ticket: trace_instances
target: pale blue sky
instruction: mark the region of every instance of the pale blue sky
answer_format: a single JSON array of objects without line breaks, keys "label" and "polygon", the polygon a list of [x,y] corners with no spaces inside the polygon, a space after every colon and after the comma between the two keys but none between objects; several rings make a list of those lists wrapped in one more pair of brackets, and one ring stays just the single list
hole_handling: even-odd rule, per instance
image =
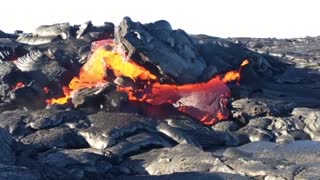
[{"label": "pale blue sky", "polygon": [[135,21],[139,21],[144,23],[151,22],[162,19],[168,20],[174,28],[181,28],[191,34],[206,34],[214,36],[227,37],[234,36],[241,37],[245,36],[258,37],[293,37],[316,36],[320,35],[320,0],[211,0],[175,0],[113,0],[49,0],[7,0],[1,2],[0,21],[0,29],[7,32],[12,32],[18,28],[26,32],[30,32],[39,25],[56,23],[61,22],[69,22],[72,24],[78,24],[90,20],[97,25],[101,24],[106,21],[118,24],[124,16],[129,16]]}]

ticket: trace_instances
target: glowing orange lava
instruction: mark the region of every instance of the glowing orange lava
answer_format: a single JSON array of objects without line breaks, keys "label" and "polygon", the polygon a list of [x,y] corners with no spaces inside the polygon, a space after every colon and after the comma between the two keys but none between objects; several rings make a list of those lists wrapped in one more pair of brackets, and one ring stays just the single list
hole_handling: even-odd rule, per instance
[{"label": "glowing orange lava", "polygon": [[128,88],[118,87],[118,91],[127,92],[129,96],[129,100],[139,101],[143,102],[147,102],[153,105],[160,105],[166,103],[173,104],[174,107],[180,111],[185,113],[199,120],[205,124],[213,124],[220,120],[228,118],[229,114],[227,106],[227,101],[230,96],[230,89],[226,85],[218,76],[205,83],[189,84],[181,85],[165,84],[155,83],[142,89],[135,90],[130,87]]},{"label": "glowing orange lava", "polygon": [[[157,77],[144,68],[135,63],[131,60],[125,61],[119,53],[113,51],[109,51],[105,49],[105,47],[98,43],[97,48],[90,57],[88,61],[84,64],[80,70],[79,76],[72,79],[68,87],[63,87],[64,97],[53,99],[47,100],[47,104],[63,104],[67,103],[72,96],[74,92],[86,88],[91,88],[99,86],[107,82],[106,80],[107,78],[106,69],[111,69],[116,76],[125,76],[130,78],[134,80],[136,79],[147,80],[155,80]],[[108,45],[113,46],[112,41],[104,41]]]},{"label": "glowing orange lava", "polygon": [[246,59],[245,59],[240,66],[241,67],[237,70],[233,70],[228,72],[224,75],[223,82],[227,83],[228,82],[237,80],[238,82],[240,79],[240,74],[242,67],[246,66],[248,63],[249,65],[249,61]]},{"label": "glowing orange lava", "polygon": [[157,77],[148,70],[131,60],[126,60],[117,52],[107,50],[105,45],[114,46],[113,41],[107,40],[103,41],[100,41],[94,44],[96,48],[88,60],[80,70],[79,76],[72,79],[68,87],[63,87],[64,97],[47,100],[47,104],[66,104],[76,91],[81,89],[97,87],[107,82],[108,80],[107,70],[110,70],[116,77],[125,76],[130,78],[140,86],[130,87],[117,86],[117,90],[128,94],[129,100],[145,102],[155,105],[160,105],[166,103],[172,104],[176,109],[198,119],[205,124],[213,124],[220,120],[226,119],[229,115],[229,111],[227,106],[230,95],[230,90],[226,83],[231,81],[240,80],[240,72],[243,66],[247,65],[250,61],[244,60],[238,69],[228,72],[223,76],[221,75],[214,77],[207,82],[181,85],[169,84],[160,84]]},{"label": "glowing orange lava", "polygon": [[153,105],[160,105],[166,103],[173,104],[178,110],[187,114],[199,120],[203,123],[209,125],[215,124],[219,120],[227,119],[229,116],[228,104],[228,100],[231,95],[230,90],[226,84],[228,82],[236,80],[239,82],[240,78],[240,73],[243,66],[249,64],[249,60],[244,60],[238,70],[228,71],[223,77],[217,76],[208,81],[209,82],[190,84],[181,85],[167,84],[161,84],[157,82],[149,84],[145,83],[146,85],[142,88],[135,89],[132,87],[118,87],[118,91],[125,92],[128,94],[129,100],[134,101],[138,101],[145,102],[149,103]]}]

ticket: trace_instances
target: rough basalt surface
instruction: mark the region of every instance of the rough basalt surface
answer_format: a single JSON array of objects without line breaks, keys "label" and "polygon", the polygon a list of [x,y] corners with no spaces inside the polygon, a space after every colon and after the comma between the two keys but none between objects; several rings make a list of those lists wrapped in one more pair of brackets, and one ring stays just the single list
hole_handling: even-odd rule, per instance
[{"label": "rough basalt surface", "polygon": [[[31,33],[18,32],[14,35],[0,31],[0,179],[189,179],[317,179],[320,175],[320,141],[320,62],[320,37],[313,37],[286,39],[233,38],[225,39],[203,35],[190,35],[182,30],[174,30],[168,22],[163,20],[147,24],[136,22],[127,17],[117,26],[107,22],[100,26],[94,26],[90,21],[80,25],[65,23],[41,26]],[[132,59],[161,78],[161,82],[181,84],[206,81],[215,75],[238,68],[244,59],[248,59],[251,63],[243,68],[240,86],[235,83],[228,84],[232,92],[229,118],[214,125],[207,126],[167,105],[155,106],[145,103],[129,102],[126,94],[114,91],[117,83],[133,83],[121,76],[107,86],[78,91],[72,100],[63,105],[46,105],[46,99],[63,96],[62,87],[68,85],[72,77],[77,76],[81,67],[90,56],[93,42],[113,38],[125,56]]]}]

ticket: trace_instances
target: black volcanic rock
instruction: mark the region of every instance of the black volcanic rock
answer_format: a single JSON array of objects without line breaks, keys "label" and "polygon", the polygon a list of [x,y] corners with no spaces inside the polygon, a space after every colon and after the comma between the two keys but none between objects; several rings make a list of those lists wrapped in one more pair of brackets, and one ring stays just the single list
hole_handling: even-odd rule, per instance
[{"label": "black volcanic rock", "polygon": [[42,178],[38,172],[31,170],[25,167],[17,166],[8,166],[0,164],[0,179],[13,180],[41,180]]},{"label": "black volcanic rock", "polygon": [[16,81],[17,77],[18,79],[17,75],[21,74],[19,69],[15,67],[15,65],[10,62],[0,62],[0,82],[3,83],[11,84],[13,85]]},{"label": "black volcanic rock", "polygon": [[23,44],[15,42],[14,40],[7,38],[0,38],[0,60],[3,61],[11,61],[15,60],[19,57],[24,55],[28,52],[25,48]]},{"label": "black volcanic rock", "polygon": [[128,54],[128,58],[132,59],[146,67],[150,67],[154,71],[163,76],[168,76],[173,78],[177,83],[188,83],[197,81],[201,75],[206,66],[206,63],[199,54],[196,44],[191,37],[182,30],[172,30],[171,25],[165,21],[158,21],[154,23],[144,25],[138,22],[133,22],[129,17],[125,17],[118,27],[115,30],[115,40],[123,49]]},{"label": "black volcanic rock", "polygon": [[[191,36],[198,42],[199,49],[199,53],[205,60],[208,65],[201,78],[207,79],[213,76],[213,75],[228,71],[238,68],[244,59],[248,59],[250,61],[247,70],[243,73],[247,75],[243,77],[243,81],[249,82],[256,81],[262,78],[272,78],[276,75],[282,73],[286,69],[288,65],[280,60],[279,58],[264,54],[260,54],[251,50],[246,47],[239,44],[234,43],[226,39],[216,37],[212,37],[205,35],[195,35]],[[250,80],[247,81],[246,77],[250,76]]]},{"label": "black volcanic rock", "polygon": [[60,168],[66,171],[69,175],[71,177],[78,179],[88,179],[92,178],[97,179],[97,178],[101,179],[109,174],[106,173],[112,168],[111,159],[103,154],[102,152],[92,149],[76,149],[72,150],[64,149],[54,149],[41,154],[38,157],[39,162],[55,167]]},{"label": "black volcanic rock", "polygon": [[226,173],[214,173],[210,172],[212,173],[205,172],[207,173],[193,172],[185,172],[181,173],[175,173],[167,175],[153,175],[155,176],[150,175],[132,176],[122,176],[116,179],[119,180],[138,180],[142,179],[149,180],[169,180],[173,179],[178,180],[192,180],[196,179],[201,180],[208,180],[215,179],[219,180],[228,179],[247,180],[251,179],[251,178],[244,176],[236,174]]},{"label": "black volcanic rock", "polygon": [[158,175],[169,174],[180,172],[217,172],[221,171],[229,173],[234,173],[234,169],[231,169],[220,160],[209,152],[205,152],[191,145],[187,144],[181,144],[171,148],[166,148],[155,150],[149,152],[134,156],[129,160],[122,164],[135,172],[142,174]]},{"label": "black volcanic rock", "polygon": [[113,23],[105,22],[104,25],[100,26],[93,26],[91,22],[92,21],[89,21],[85,23],[80,25],[78,31],[75,33],[77,33],[76,37],[80,39],[82,39],[88,42],[90,42],[105,39],[110,39],[114,38],[114,25]]},{"label": "black volcanic rock", "polygon": [[279,178],[296,179],[305,179],[304,178],[308,179],[312,177],[318,177],[319,175],[318,171],[314,171],[319,167],[319,162],[317,158],[316,158],[319,154],[318,150],[320,146],[319,147],[319,142],[305,141],[297,141],[286,144],[278,145],[274,143],[266,142],[261,141],[247,144],[236,148],[237,153],[231,153],[230,148],[225,151],[224,154],[225,158],[224,163],[228,165],[231,168],[248,176],[260,176],[279,179]]},{"label": "black volcanic rock", "polygon": [[24,56],[18,58],[16,62],[15,63],[18,68],[19,69],[24,72],[39,70],[39,69],[43,68],[44,65],[48,63],[49,59],[45,54],[38,50],[39,51],[32,51]]},{"label": "black volcanic rock", "polygon": [[25,144],[31,144],[34,148],[39,150],[40,151],[46,150],[54,148],[66,148],[70,149],[79,148],[85,148],[89,147],[89,146],[83,137],[79,135],[76,131],[66,127],[58,127],[54,128],[41,130],[39,130],[29,135],[28,135],[21,139],[21,142]]},{"label": "black volcanic rock", "polygon": [[94,114],[88,116],[91,126],[90,128],[80,131],[80,133],[86,140],[92,148],[100,149],[104,149],[114,145],[117,141],[117,139],[121,138],[129,134],[133,134],[137,131],[145,129],[150,129],[155,128],[149,125],[154,124],[151,119],[143,116],[124,113],[109,113],[101,111],[101,112]]},{"label": "black volcanic rock", "polygon": [[0,38],[10,38],[14,39],[18,37],[17,35],[13,34],[6,33],[0,30]]},{"label": "black volcanic rock", "polygon": [[15,152],[15,142],[14,140],[6,130],[2,128],[0,128],[0,145],[1,143],[0,150],[0,164],[10,165],[14,164],[14,163],[16,159]]},{"label": "black volcanic rock", "polygon": [[13,111],[6,111],[1,113],[0,118],[0,127],[6,129],[14,138],[19,139],[24,136],[30,133],[31,131],[31,129],[27,127],[26,123],[26,119],[29,115],[30,114],[26,111],[22,110],[15,110]]}]

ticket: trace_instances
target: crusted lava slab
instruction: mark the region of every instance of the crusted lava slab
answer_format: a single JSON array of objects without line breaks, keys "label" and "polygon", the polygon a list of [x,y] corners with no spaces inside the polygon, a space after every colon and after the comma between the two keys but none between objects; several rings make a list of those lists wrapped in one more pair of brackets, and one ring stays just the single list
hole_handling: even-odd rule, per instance
[{"label": "crusted lava slab", "polygon": [[115,37],[116,41],[126,53],[128,57],[147,67],[150,67],[163,76],[169,75],[171,77],[178,83],[185,83],[196,82],[206,66],[204,59],[199,54],[197,50],[196,42],[182,30],[172,30],[171,25],[166,21],[157,21],[157,22],[144,25],[138,22],[133,22],[129,17],[125,17],[118,27],[115,30]]}]

